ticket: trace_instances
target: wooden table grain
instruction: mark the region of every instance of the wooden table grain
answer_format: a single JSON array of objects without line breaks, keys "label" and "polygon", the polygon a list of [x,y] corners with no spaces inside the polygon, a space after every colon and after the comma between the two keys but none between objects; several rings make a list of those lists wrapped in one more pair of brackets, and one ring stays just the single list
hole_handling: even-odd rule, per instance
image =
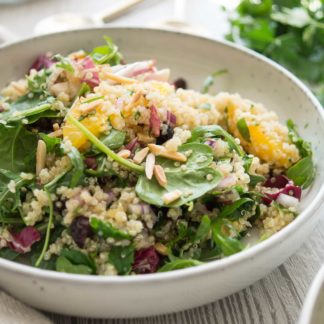
[{"label": "wooden table grain", "polygon": [[[98,320],[72,317],[55,314],[46,314],[54,323],[63,324],[73,323],[78,324],[147,324],[151,323],[158,324],[177,324],[181,323],[196,324],[218,323],[223,324],[246,324],[273,323],[277,324],[296,323],[306,294],[313,279],[323,262],[324,258],[324,219],[318,223],[316,228],[309,238],[296,253],[283,264],[266,277],[247,288],[226,298],[201,307],[177,313],[147,318],[130,320],[122,319]],[[46,16],[61,12],[76,12],[86,13],[95,12],[110,5],[116,4],[119,0],[34,0],[18,5],[0,5],[0,25],[6,26],[19,37],[25,37],[32,34],[35,23]],[[227,27],[223,15],[217,7],[217,2],[232,2],[237,0],[187,0],[190,6],[187,13],[187,17],[190,21],[207,28],[214,37],[221,37]],[[148,0],[112,24],[117,25],[131,25],[136,26],[145,24],[149,25],[162,19],[172,17],[172,0]],[[204,2],[204,6],[200,5]]]}]

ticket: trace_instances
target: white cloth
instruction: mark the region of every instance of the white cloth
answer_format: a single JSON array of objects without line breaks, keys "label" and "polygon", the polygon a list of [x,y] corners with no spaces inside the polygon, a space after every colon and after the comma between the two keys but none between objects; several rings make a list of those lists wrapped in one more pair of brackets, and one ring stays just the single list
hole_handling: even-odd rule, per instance
[{"label": "white cloth", "polygon": [[51,324],[54,323],[44,315],[10,296],[4,292],[0,290],[0,323],[3,324]]}]

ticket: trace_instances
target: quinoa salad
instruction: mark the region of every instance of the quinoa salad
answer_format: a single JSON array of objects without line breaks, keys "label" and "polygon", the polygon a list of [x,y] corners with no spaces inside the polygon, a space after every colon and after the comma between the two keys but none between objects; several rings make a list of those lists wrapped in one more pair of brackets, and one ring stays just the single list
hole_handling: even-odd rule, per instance
[{"label": "quinoa salad", "polygon": [[200,91],[188,90],[185,78],[171,79],[169,68],[158,69],[155,59],[128,63],[110,38],[104,37],[105,43],[89,52],[82,50],[65,55],[49,53],[38,56],[24,78],[8,83],[0,93],[0,257],[48,270],[77,274],[98,275],[138,275],[187,268],[232,255],[248,248],[245,238],[256,232],[260,241],[268,238],[298,217],[298,206],[304,189],[311,185],[315,172],[310,144],[300,137],[292,120],[283,125],[274,111],[267,110],[263,105],[243,98],[237,94],[211,92],[215,77],[226,71],[219,71],[208,76]]}]

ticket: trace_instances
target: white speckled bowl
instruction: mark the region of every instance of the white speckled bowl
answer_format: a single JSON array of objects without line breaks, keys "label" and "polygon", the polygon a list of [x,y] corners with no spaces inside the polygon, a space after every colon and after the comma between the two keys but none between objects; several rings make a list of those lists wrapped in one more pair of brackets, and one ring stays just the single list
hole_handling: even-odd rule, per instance
[{"label": "white speckled bowl", "polygon": [[[301,203],[301,214],[287,227],[267,240],[236,255],[197,267],[166,273],[125,277],[100,277],[65,274],[41,270],[0,259],[0,283],[1,287],[28,304],[45,310],[81,316],[102,317],[130,317],[145,316],[177,311],[207,303],[235,292],[247,286],[261,278],[283,262],[295,252],[314,227],[319,215],[314,212],[319,208],[324,192],[324,163],[317,163],[317,176],[314,183]],[[216,81],[216,90],[224,90],[240,94],[253,100],[262,102],[270,109],[276,110],[282,120],[293,118],[304,137],[312,142],[316,161],[324,161],[324,148],[320,142],[324,137],[323,111],[320,105],[308,89],[297,79],[283,68],[269,60],[253,52],[228,43],[177,33],[144,29],[118,28],[116,29],[94,29],[61,33],[26,40],[0,48],[0,59],[1,65],[0,86],[23,75],[36,55],[48,51],[65,53],[82,48],[87,49],[102,43],[102,35],[110,35],[118,45],[128,61],[156,58],[160,67],[171,67],[174,77],[182,76],[188,80],[190,86],[199,90],[202,80],[210,73],[219,69],[227,68],[230,73]]]},{"label": "white speckled bowl", "polygon": [[313,281],[305,299],[302,311],[299,320],[298,324],[319,324],[323,323],[324,319],[324,267],[323,265]]}]

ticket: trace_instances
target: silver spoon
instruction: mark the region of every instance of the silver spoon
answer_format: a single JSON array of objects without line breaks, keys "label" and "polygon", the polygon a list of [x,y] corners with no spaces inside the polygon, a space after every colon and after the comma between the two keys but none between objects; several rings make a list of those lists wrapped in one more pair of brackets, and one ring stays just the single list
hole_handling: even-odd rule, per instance
[{"label": "silver spoon", "polygon": [[89,15],[84,15],[76,13],[63,13],[51,16],[48,17],[38,22],[34,29],[34,33],[39,35],[42,34],[50,33],[72,29],[75,29],[84,27],[99,26],[112,20],[117,18],[134,6],[144,1],[145,0],[125,0],[120,4],[111,8],[109,8],[97,14]]}]

